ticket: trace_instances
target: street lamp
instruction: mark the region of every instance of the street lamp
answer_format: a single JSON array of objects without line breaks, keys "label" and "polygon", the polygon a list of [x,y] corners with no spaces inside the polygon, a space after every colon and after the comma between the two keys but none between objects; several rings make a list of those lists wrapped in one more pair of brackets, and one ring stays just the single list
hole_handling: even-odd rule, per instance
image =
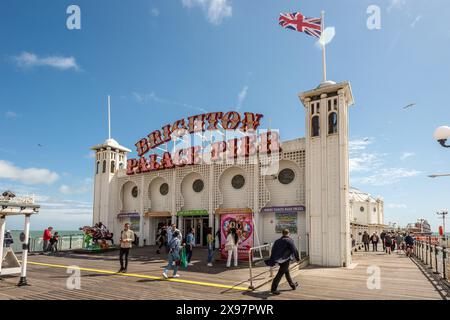
[{"label": "street lamp", "polygon": [[446,126],[441,126],[436,129],[433,136],[435,140],[437,140],[440,144],[442,146],[448,148],[450,148],[450,145],[446,145],[447,139],[450,139],[450,127]]}]

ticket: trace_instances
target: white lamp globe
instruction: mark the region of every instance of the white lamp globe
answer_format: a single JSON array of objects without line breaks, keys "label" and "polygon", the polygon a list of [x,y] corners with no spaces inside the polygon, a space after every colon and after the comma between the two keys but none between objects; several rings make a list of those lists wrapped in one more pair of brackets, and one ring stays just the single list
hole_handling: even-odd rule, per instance
[{"label": "white lamp globe", "polygon": [[436,129],[433,136],[435,140],[440,141],[438,140],[443,140],[450,139],[450,127],[446,126],[441,126]]}]

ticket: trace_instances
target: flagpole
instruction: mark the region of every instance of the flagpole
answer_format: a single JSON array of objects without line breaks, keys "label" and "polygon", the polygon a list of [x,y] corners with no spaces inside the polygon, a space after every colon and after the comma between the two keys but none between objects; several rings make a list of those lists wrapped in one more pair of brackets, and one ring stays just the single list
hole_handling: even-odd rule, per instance
[{"label": "flagpole", "polygon": [[[321,42],[322,48],[322,54],[323,72],[323,83],[325,83],[327,79],[326,64],[326,55],[325,42],[323,42],[322,44]],[[324,19],[325,13],[322,9],[321,14],[321,37],[325,36],[324,35],[324,28],[325,30],[324,23]]]},{"label": "flagpole", "polygon": [[110,112],[110,95],[108,95],[108,139],[111,139],[111,129]]}]

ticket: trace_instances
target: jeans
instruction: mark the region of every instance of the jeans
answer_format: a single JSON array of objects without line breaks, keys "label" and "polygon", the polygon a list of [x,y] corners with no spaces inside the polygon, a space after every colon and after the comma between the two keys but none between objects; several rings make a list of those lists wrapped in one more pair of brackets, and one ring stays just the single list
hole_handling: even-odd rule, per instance
[{"label": "jeans", "polygon": [[192,262],[191,261],[192,256],[193,252],[193,247],[189,246],[191,245],[186,245],[186,258],[188,263]]},{"label": "jeans", "polygon": [[271,288],[271,291],[276,291],[278,287],[280,281],[284,274],[286,278],[289,285],[294,286],[294,284],[289,272],[289,265],[290,261],[288,259],[287,261],[282,263],[279,265],[279,269],[277,274],[273,280]]},{"label": "jeans", "polygon": [[372,244],[373,248],[373,251],[377,251],[377,245],[378,243],[377,242],[373,242]]},{"label": "jeans", "polygon": [[232,250],[228,250],[227,264],[225,265],[228,267],[230,267],[231,263],[231,258],[233,254],[234,256],[234,266],[237,267],[238,265],[237,257],[238,253],[238,249],[237,246],[234,246]]},{"label": "jeans", "polygon": [[46,252],[49,250],[49,240],[43,240],[43,251]]},{"label": "jeans", "polygon": [[172,269],[173,267],[173,276],[175,276],[176,275],[178,270],[178,266],[175,261],[179,259],[179,257],[172,255],[174,254],[169,254],[168,257],[168,264],[164,270],[165,271],[163,272],[167,274],[168,270]]},{"label": "jeans", "polygon": [[119,259],[120,261],[121,269],[127,269],[128,263],[128,259],[130,248],[120,248],[120,252]]},{"label": "jeans", "polygon": [[364,243],[364,247],[365,251],[369,251],[369,243]]},{"label": "jeans", "polygon": [[208,244],[208,256],[207,261],[208,263],[212,263],[213,258],[214,250],[213,244]]}]

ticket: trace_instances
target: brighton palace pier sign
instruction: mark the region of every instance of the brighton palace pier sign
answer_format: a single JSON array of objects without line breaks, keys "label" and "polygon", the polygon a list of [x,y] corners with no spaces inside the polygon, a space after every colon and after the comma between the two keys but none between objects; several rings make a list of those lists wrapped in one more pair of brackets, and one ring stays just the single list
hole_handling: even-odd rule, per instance
[{"label": "brighton palace pier sign", "polygon": [[[247,112],[241,114],[235,111],[225,112],[215,112],[202,114],[175,121],[172,125],[164,125],[161,130],[155,130],[140,140],[135,144],[137,153],[140,158],[127,160],[127,174],[129,175],[204,163],[215,163],[219,161],[232,160],[241,157],[254,159],[256,155],[273,156],[281,151],[278,131],[272,130],[262,130],[257,134],[263,115]],[[201,135],[201,145],[192,145],[189,138],[193,134]],[[156,148],[165,151],[162,155],[152,154],[146,157],[146,153]],[[209,134],[209,143],[203,147],[205,132]],[[169,142],[173,143],[172,153],[168,151],[167,146]],[[222,138],[228,134],[233,135],[232,139],[226,140]],[[176,144],[180,145],[179,141],[182,141],[183,148],[177,148]],[[166,145],[165,150],[158,146]],[[218,135],[222,140],[217,141]],[[240,137],[235,137],[238,133],[240,133]],[[214,136],[216,141],[212,141]]]}]

